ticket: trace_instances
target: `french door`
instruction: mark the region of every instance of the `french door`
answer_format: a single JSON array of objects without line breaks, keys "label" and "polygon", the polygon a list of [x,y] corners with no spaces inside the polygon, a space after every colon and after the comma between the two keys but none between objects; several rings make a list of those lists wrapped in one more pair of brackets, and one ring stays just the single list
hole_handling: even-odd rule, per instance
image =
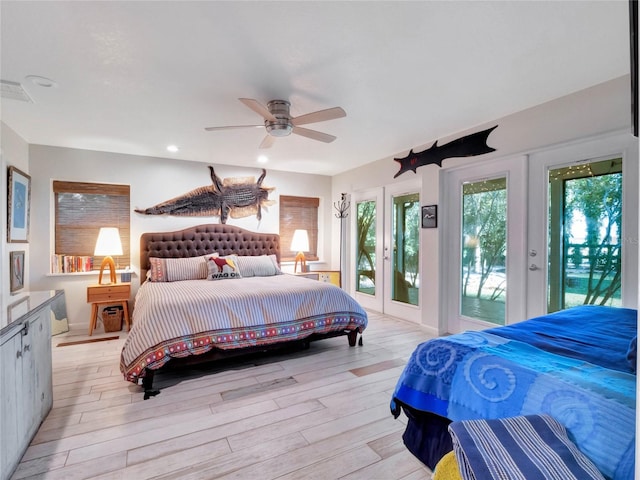
[{"label": "french door", "polygon": [[542,206],[528,209],[528,222],[529,266],[534,268],[528,272],[527,318],[585,303],[637,308],[638,296],[638,141],[625,133],[561,147],[532,155],[529,164],[529,204]]},{"label": "french door", "polygon": [[446,219],[443,247],[446,260],[443,275],[447,286],[445,308],[448,332],[456,332],[505,325],[515,318],[522,318],[525,313],[525,268],[519,260],[525,256],[526,202],[526,157],[517,157],[507,160],[501,160],[445,172],[444,181],[445,200],[443,208]]},{"label": "french door", "polygon": [[354,283],[352,289],[355,297],[364,307],[415,322],[420,322],[420,184],[416,180],[354,193],[352,197],[352,203],[355,207],[352,224],[352,230],[355,248]]},{"label": "french door", "polygon": [[582,304],[637,307],[638,287],[638,243],[624,241],[638,237],[638,181],[637,144],[626,135],[590,141],[524,156],[445,171],[442,178],[444,212],[448,222],[441,238],[444,254],[442,274],[446,286],[444,296],[444,321],[450,333],[515,323],[532,317]]}]

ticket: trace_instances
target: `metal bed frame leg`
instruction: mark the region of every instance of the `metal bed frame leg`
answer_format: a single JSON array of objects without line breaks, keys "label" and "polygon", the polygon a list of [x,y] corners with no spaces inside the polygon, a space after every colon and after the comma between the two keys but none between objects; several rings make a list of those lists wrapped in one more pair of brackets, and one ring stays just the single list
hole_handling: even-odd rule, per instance
[{"label": "metal bed frame leg", "polygon": [[144,391],[144,401],[159,394],[161,392],[158,390],[153,390],[152,385],[153,385],[154,373],[152,370],[147,370],[145,375],[142,380],[142,384]]},{"label": "metal bed frame leg", "polygon": [[352,330],[347,334],[348,338],[349,346],[352,347],[356,346],[356,342],[359,346],[363,345],[362,335],[361,333],[359,341],[357,341],[358,334],[358,330]]}]

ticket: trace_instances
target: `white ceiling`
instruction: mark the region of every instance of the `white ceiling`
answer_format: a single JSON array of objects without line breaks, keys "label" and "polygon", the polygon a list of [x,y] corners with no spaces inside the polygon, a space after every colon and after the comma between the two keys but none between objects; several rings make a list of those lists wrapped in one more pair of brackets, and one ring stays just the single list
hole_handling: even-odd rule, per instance
[{"label": "white ceiling", "polygon": [[[1,119],[29,143],[256,167],[259,153],[270,156],[265,168],[331,175],[420,146],[437,139],[629,73],[628,1],[493,1],[454,1],[222,2],[218,1],[40,2],[1,1],[1,80],[20,82],[35,103],[2,99]],[[258,129],[206,132],[203,127],[262,123],[260,117],[237,100],[241,96],[263,101],[289,99],[293,116],[336,106],[344,107],[348,117],[304,126],[339,137],[329,145],[294,135],[278,139],[270,150],[257,149],[266,132]],[[58,85],[47,89],[28,81],[29,74],[52,78]],[[180,146],[178,154],[165,151],[168,143]]]}]

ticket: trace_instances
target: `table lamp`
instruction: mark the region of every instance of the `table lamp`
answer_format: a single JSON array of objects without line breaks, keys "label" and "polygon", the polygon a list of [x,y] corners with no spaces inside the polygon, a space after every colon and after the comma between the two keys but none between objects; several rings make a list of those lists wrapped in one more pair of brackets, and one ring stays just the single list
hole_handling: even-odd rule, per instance
[{"label": "table lamp", "polygon": [[307,230],[297,229],[294,233],[291,245],[291,250],[298,252],[295,258],[294,273],[297,273],[298,262],[300,262],[301,272],[306,272],[306,261],[304,253],[309,251],[309,242]]},{"label": "table lamp", "polygon": [[123,251],[118,228],[110,227],[104,227],[100,229],[94,252],[94,256],[105,256],[100,267],[99,280],[98,284],[102,284],[103,271],[108,265],[110,272],[110,283],[116,283],[116,270],[114,261],[111,255],[123,255]]}]

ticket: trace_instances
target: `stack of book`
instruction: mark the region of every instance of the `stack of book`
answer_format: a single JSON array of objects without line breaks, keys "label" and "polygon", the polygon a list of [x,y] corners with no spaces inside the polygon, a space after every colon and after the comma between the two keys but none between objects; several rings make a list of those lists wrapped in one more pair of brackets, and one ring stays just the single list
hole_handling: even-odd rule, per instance
[{"label": "stack of book", "polygon": [[85,272],[89,272],[93,270],[93,257],[89,256],[82,256],[59,254],[55,254],[52,256],[51,269],[51,273],[66,273]]}]

